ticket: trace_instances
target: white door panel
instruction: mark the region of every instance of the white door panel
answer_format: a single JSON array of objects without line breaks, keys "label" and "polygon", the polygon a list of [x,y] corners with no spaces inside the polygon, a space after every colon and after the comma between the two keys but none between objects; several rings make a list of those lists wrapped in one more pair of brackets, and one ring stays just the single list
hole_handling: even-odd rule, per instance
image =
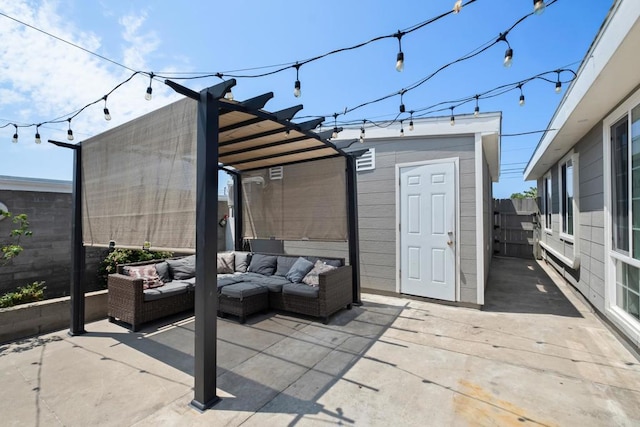
[{"label": "white door panel", "polygon": [[400,168],[400,288],[402,293],[439,299],[454,301],[456,297],[455,274],[455,252],[456,248],[455,205],[456,198],[455,189],[455,164],[450,162]]}]

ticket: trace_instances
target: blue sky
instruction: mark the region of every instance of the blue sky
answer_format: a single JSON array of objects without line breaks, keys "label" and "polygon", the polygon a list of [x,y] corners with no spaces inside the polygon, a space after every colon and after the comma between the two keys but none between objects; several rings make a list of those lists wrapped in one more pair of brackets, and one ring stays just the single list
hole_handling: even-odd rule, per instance
[{"label": "blue sky", "polygon": [[[194,0],[180,4],[168,0],[108,1],[50,1],[0,0],[1,12],[139,71],[172,73],[195,72],[224,72],[280,64],[288,64],[407,28],[452,9],[455,0],[338,1],[328,0],[320,2],[237,0],[229,3]],[[270,91],[276,95],[265,108],[274,111],[303,102],[304,108],[298,116],[326,116],[397,91],[417,81],[446,64],[489,42],[533,9],[531,0],[478,0],[461,10],[402,38],[406,69],[400,74],[394,68],[398,45],[396,38],[383,40],[353,51],[341,53],[300,67],[302,98],[293,97],[294,69],[265,78],[239,79],[233,93],[239,101]],[[539,16],[531,16],[510,32],[507,38],[514,52],[512,68],[502,67],[506,44],[500,43],[474,58],[450,67],[420,87],[403,96],[407,111],[468,96],[562,67],[577,69],[611,5],[613,0],[559,0]],[[0,15],[0,125],[38,123],[60,117],[98,99],[132,73]],[[72,157],[68,150],[34,142],[35,128],[19,128],[19,142],[12,145],[13,125],[0,129],[0,175],[61,179],[72,179]],[[178,96],[159,82],[154,82],[153,100],[143,100],[149,78],[138,76],[108,97],[112,121],[104,121],[101,103],[81,113],[72,123],[77,142],[176,100]],[[503,134],[519,133],[545,129],[561,98],[550,83],[534,82],[525,85],[526,106],[518,106],[519,91],[480,102],[481,111],[503,111]],[[535,184],[522,181],[522,172],[542,134],[502,138],[502,172],[499,184],[494,184],[494,196],[503,198]],[[338,121],[385,120],[397,116],[399,97],[394,97],[339,117]],[[67,123],[40,127],[42,139],[66,140]],[[215,77],[181,83],[197,90],[221,81]],[[472,113],[474,105],[469,104],[455,113]]]}]

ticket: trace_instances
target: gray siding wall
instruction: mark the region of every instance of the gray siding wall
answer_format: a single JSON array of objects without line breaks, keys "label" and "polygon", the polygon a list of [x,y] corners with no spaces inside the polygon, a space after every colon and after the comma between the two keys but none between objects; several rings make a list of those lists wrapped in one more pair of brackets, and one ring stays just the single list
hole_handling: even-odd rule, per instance
[{"label": "gray siding wall", "polygon": [[[551,254],[547,253],[547,260],[599,310],[605,312],[604,297],[605,290],[604,281],[604,230],[603,143],[602,138],[603,132],[602,121],[586,134],[574,147],[574,152],[578,154],[578,175],[579,189],[578,199],[579,213],[577,217],[576,230],[578,234],[579,246],[580,266],[574,270],[569,268]],[[553,191],[552,214],[552,234],[541,231],[541,240],[554,249],[568,258],[573,260],[573,244],[561,239],[559,235],[560,213],[560,192],[558,176],[558,163],[552,166],[552,183]],[[539,195],[543,196],[543,182],[539,179],[538,184]]]},{"label": "gray siding wall", "polygon": [[397,271],[396,260],[396,193],[398,186],[394,170],[398,164],[459,157],[459,172],[460,226],[459,247],[461,252],[460,279],[461,301],[475,303],[477,290],[475,236],[475,181],[474,136],[462,137],[412,138],[374,141],[364,145],[376,148],[376,170],[358,172],[358,188],[361,277],[362,287],[382,291],[395,292]]},{"label": "gray siding wall", "polygon": [[[459,163],[460,236],[459,245],[461,262],[460,269],[460,281],[461,301],[473,303],[477,302],[476,239],[476,228],[474,136],[463,136],[428,138],[412,138],[408,136],[401,141],[397,139],[389,140],[367,141],[362,148],[376,148],[376,166],[374,170],[358,172],[358,203],[360,246],[361,288],[389,292],[396,292],[396,192],[398,188],[395,173],[396,164],[416,162],[458,157]],[[343,242],[284,241],[285,252],[290,254],[338,256],[348,259],[348,244]],[[486,218],[490,218],[491,184],[485,160],[486,178],[485,185]],[[490,254],[485,259],[486,263],[490,262]],[[490,233],[488,225],[486,233]]]}]

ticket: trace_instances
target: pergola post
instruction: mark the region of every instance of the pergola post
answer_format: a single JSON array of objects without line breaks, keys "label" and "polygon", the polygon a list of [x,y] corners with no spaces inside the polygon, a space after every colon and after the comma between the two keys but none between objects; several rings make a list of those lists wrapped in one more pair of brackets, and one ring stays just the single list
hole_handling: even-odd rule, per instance
[{"label": "pergola post", "polygon": [[348,233],[349,245],[349,262],[352,268],[353,305],[361,305],[360,286],[360,271],[359,248],[358,211],[357,188],[356,155],[346,155],[347,205]]},{"label": "pergola post", "polygon": [[233,174],[234,184],[234,239],[235,251],[243,251],[243,216],[244,202],[243,197],[242,179],[241,175],[236,173],[237,174]]},{"label": "pergola post", "polygon": [[72,216],[71,239],[71,254],[70,297],[70,324],[69,335],[73,336],[85,334],[85,291],[84,284],[85,262],[85,251],[83,243],[82,196],[82,159],[81,144],[71,144],[52,140],[48,140],[48,142],[60,147],[72,149],[74,154],[74,166],[72,190]]},{"label": "pergola post", "polygon": [[191,406],[201,411],[208,409],[220,400],[216,394],[217,344],[217,273],[216,269],[218,221],[218,149],[219,101],[210,94],[209,89],[201,90],[198,105],[196,192],[197,190],[196,211],[196,273],[195,306],[194,396]]}]

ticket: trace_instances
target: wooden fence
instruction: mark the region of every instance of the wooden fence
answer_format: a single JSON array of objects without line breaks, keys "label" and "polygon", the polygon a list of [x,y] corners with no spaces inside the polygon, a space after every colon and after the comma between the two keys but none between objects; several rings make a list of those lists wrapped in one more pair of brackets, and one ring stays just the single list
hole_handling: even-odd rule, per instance
[{"label": "wooden fence", "polygon": [[534,240],[538,231],[537,222],[539,215],[538,203],[536,199],[494,199],[493,203],[494,211],[494,221],[493,232],[494,242],[493,247],[494,251],[494,255],[530,259],[536,257],[535,253],[537,245]]}]

